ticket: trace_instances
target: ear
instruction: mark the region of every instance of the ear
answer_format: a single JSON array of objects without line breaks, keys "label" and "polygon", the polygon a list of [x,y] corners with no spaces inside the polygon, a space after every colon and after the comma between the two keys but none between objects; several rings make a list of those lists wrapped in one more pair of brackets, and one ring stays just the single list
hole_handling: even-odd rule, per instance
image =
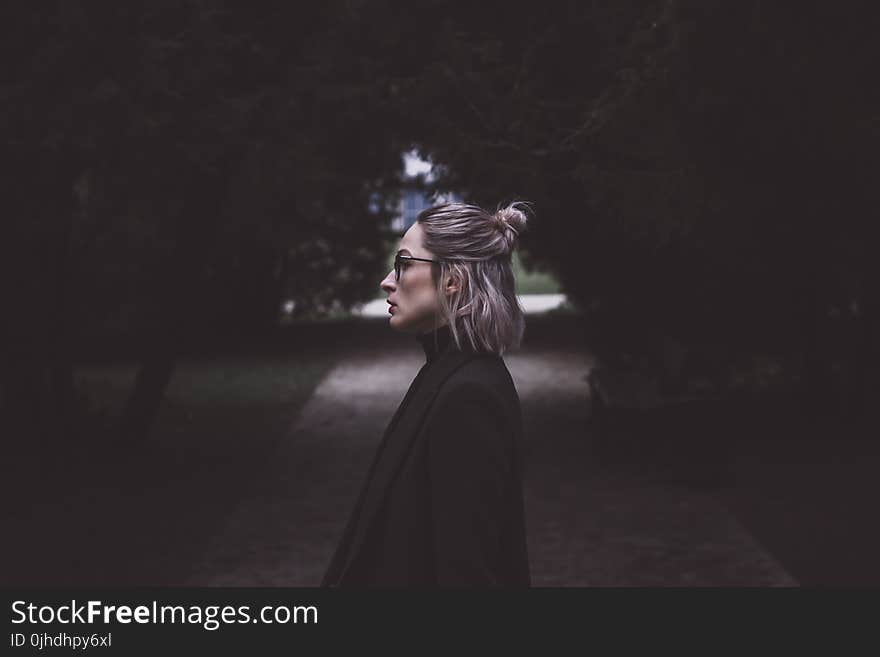
[{"label": "ear", "polygon": [[447,296],[457,293],[461,289],[461,285],[459,281],[451,274],[447,278],[445,289]]}]

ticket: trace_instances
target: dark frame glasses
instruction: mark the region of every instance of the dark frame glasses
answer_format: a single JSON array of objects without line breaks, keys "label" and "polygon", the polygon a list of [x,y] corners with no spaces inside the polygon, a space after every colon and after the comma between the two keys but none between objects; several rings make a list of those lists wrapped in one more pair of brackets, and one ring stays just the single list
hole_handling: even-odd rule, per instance
[{"label": "dark frame glasses", "polygon": [[394,261],[394,267],[396,280],[400,282],[402,271],[401,265],[403,260],[412,261],[420,261],[440,264],[441,261],[437,260],[425,259],[406,255],[396,254]]}]

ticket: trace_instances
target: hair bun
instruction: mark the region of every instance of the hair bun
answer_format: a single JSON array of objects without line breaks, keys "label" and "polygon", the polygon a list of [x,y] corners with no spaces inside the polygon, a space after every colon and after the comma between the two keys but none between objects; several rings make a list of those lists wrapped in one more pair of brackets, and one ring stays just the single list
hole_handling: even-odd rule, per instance
[{"label": "hair bun", "polygon": [[526,228],[528,220],[526,214],[521,210],[519,206],[523,206],[530,209],[527,202],[523,201],[515,201],[504,207],[498,209],[494,215],[499,227],[508,237],[508,250],[512,251],[514,244],[516,240]]}]

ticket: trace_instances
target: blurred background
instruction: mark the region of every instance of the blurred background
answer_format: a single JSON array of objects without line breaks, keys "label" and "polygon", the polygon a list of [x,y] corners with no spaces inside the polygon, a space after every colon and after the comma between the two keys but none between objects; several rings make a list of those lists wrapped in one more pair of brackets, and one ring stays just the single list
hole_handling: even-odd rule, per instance
[{"label": "blurred background", "polygon": [[454,199],[484,206],[529,199],[535,211],[514,262],[520,301],[528,313],[523,350],[505,357],[521,396],[528,436],[527,513],[534,582],[541,585],[878,585],[878,492],[877,220],[880,89],[876,83],[877,41],[868,3],[659,0],[528,3],[372,0],[296,2],[48,0],[2,5],[0,23],[6,55],[0,85],[3,287],[0,389],[4,541],[0,583],[23,585],[316,584],[328,560],[382,431],[424,358],[416,341],[391,331],[380,282],[390,269],[397,242],[422,208]]}]

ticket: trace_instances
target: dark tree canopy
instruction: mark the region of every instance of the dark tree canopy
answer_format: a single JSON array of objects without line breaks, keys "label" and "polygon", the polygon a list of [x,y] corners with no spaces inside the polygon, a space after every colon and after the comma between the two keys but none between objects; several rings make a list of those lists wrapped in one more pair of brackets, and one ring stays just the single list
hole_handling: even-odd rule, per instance
[{"label": "dark tree canopy", "polygon": [[[252,4],[202,0],[150,3],[61,1],[4,5],[0,12],[7,62],[1,83],[7,302],[4,342],[4,393],[24,426],[38,417],[67,417],[71,357],[82,333],[127,331],[139,336],[144,366],[131,405],[135,417],[149,418],[180,350],[207,331],[249,329],[274,324],[281,298],[292,298],[303,315],[373,297],[386,259],[387,225],[400,183],[402,152],[413,147],[439,164],[436,185],[484,206],[521,197],[534,202],[536,219],[522,241],[526,262],[555,271],[567,293],[588,312],[589,327],[601,344],[632,350],[668,337],[688,343],[711,342],[737,350],[793,342],[814,353],[831,308],[852,318],[866,337],[876,325],[877,277],[870,224],[877,201],[878,93],[873,66],[878,56],[869,3],[660,0],[520,3],[377,0]],[[864,354],[876,347],[861,337]]]}]

